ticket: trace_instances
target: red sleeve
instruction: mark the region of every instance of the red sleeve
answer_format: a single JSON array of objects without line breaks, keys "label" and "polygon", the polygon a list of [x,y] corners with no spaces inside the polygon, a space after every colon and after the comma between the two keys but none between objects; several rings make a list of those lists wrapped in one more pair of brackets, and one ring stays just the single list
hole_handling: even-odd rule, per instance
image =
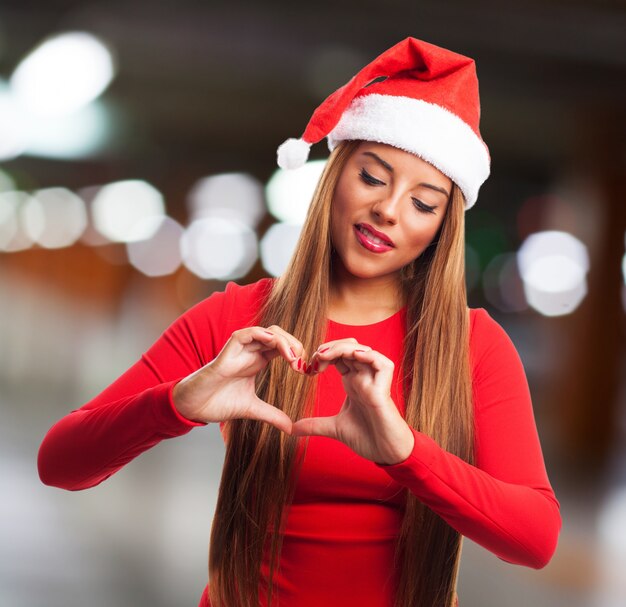
[{"label": "red sleeve", "polygon": [[408,488],[425,504],[456,530],[508,562],[536,568],[543,568],[554,554],[561,525],[560,507],[548,479],[536,428],[527,381],[519,355],[507,334],[482,308],[475,311],[471,340],[476,437],[476,466],[471,465],[441,448],[434,440],[413,429],[415,444],[411,455],[403,462],[389,466],[380,465],[395,480]]},{"label": "red sleeve", "polygon": [[259,292],[255,285],[264,286],[265,280],[242,287],[231,281],[224,292],[215,293],[189,310],[173,322],[133,366],[91,401],[61,419],[47,433],[39,449],[38,466],[40,478],[45,484],[71,490],[79,490],[97,485],[109,477],[134,458],[162,440],[186,434],[194,427],[206,425],[186,419],[175,409],[171,396],[172,389],[177,382],[215,358],[234,330],[249,323]]}]

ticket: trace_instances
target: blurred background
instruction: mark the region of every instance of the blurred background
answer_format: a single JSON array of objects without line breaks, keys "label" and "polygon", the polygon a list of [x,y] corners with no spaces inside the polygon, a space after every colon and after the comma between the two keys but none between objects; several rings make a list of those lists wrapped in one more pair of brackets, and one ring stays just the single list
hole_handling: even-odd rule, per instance
[{"label": "blurred background", "polygon": [[466,2],[345,0],[339,3],[165,0],[3,1],[0,6],[0,606],[7,607],[196,606],[206,580],[208,539],[224,451],[216,427],[199,428],[180,438],[162,442],[101,485],[78,493],[42,486],[36,470],[37,449],[50,425],[97,394],[134,362],[178,315],[233,279],[242,284],[282,272],[297,237],[315,181],[328,154],[325,142],[313,147],[311,163],[288,175],[276,169],[276,147],[286,138],[300,136],[315,106],[373,58],[409,34],[476,58],[482,98],[482,133],[492,155],[492,174],[467,217],[467,266],[469,306],[486,308],[512,337],[526,368],[549,476],[562,507],[563,527],[555,557],[540,572],[507,564],[466,539],[460,582],[461,606],[626,606],[626,421],[625,324],[626,6],[620,1]]}]

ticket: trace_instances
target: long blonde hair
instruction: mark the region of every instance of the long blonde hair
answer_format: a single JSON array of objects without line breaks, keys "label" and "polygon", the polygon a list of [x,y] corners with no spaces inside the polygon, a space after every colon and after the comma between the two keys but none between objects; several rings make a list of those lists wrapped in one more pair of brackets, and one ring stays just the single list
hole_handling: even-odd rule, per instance
[{"label": "long blonde hair", "polygon": [[[407,309],[402,370],[407,423],[435,440],[444,449],[473,464],[473,413],[464,260],[464,198],[454,184],[442,225],[432,244],[400,273]],[[213,607],[251,607],[257,605],[260,587],[271,606],[274,573],[280,557],[285,516],[292,500],[303,453],[295,437],[288,436],[268,424],[251,420],[234,420],[227,423],[225,461],[211,533],[209,555],[210,599]],[[314,194],[296,250],[285,273],[275,282],[257,318],[260,326],[277,325],[299,338],[307,352],[313,352],[325,337],[326,318],[322,311],[328,307],[331,272],[330,212],[334,190],[341,170],[360,142],[352,141],[340,143],[330,156]],[[462,536],[405,489],[406,507],[398,539],[395,565],[399,573],[395,607],[449,607],[454,599]],[[280,358],[273,359],[257,378],[257,395],[285,411],[294,421],[308,415],[315,398],[316,382],[290,371]],[[264,550],[270,549],[269,578],[260,575]]]}]

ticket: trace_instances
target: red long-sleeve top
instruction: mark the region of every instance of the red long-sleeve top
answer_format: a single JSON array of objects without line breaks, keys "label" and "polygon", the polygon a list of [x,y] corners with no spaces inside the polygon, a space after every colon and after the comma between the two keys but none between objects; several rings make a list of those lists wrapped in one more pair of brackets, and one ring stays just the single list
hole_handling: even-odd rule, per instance
[{"label": "red long-sleeve top", "polygon": [[[340,442],[324,437],[310,437],[292,504],[289,509],[274,598],[284,607],[353,606],[392,606],[396,571],[392,568],[395,544],[401,523],[405,487],[455,529],[508,562],[541,569],[554,554],[561,523],[558,503],[548,479],[536,429],[527,381],[518,353],[504,330],[482,308],[470,310],[470,340],[476,436],[476,465],[471,465],[441,448],[435,441],[414,429],[415,445],[410,457],[400,463],[383,467],[361,457]],[[175,409],[171,395],[175,383],[215,358],[234,330],[256,324],[260,304],[268,294],[272,279],[263,279],[251,285],[228,284],[224,292],[214,293],[179,317],[128,371],[92,400],[57,422],[44,437],[38,456],[39,473],[43,483],[76,491],[98,485],[135,457],[164,439],[182,435],[203,424],[184,419]],[[391,395],[402,413],[405,407],[397,380],[405,331],[405,308],[390,317],[372,325],[352,326],[328,320],[326,340],[353,337],[397,362]],[[332,367],[315,378],[319,383],[314,415],[335,415],[346,397],[339,373]],[[199,605],[209,606],[206,587]],[[267,574],[267,559],[261,569]]]}]

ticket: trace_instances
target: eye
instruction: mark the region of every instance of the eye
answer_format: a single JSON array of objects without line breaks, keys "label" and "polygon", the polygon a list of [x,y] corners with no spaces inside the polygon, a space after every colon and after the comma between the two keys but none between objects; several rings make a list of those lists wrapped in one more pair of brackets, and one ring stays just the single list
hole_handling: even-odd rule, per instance
[{"label": "eye", "polygon": [[434,215],[435,209],[437,207],[430,206],[426,204],[420,200],[413,197],[412,196],[412,200],[416,208],[421,212],[429,213],[433,213]]},{"label": "eye", "polygon": [[360,176],[367,184],[372,185],[385,185],[385,183],[384,182],[377,179],[371,175],[363,168],[362,167],[360,174]]}]

